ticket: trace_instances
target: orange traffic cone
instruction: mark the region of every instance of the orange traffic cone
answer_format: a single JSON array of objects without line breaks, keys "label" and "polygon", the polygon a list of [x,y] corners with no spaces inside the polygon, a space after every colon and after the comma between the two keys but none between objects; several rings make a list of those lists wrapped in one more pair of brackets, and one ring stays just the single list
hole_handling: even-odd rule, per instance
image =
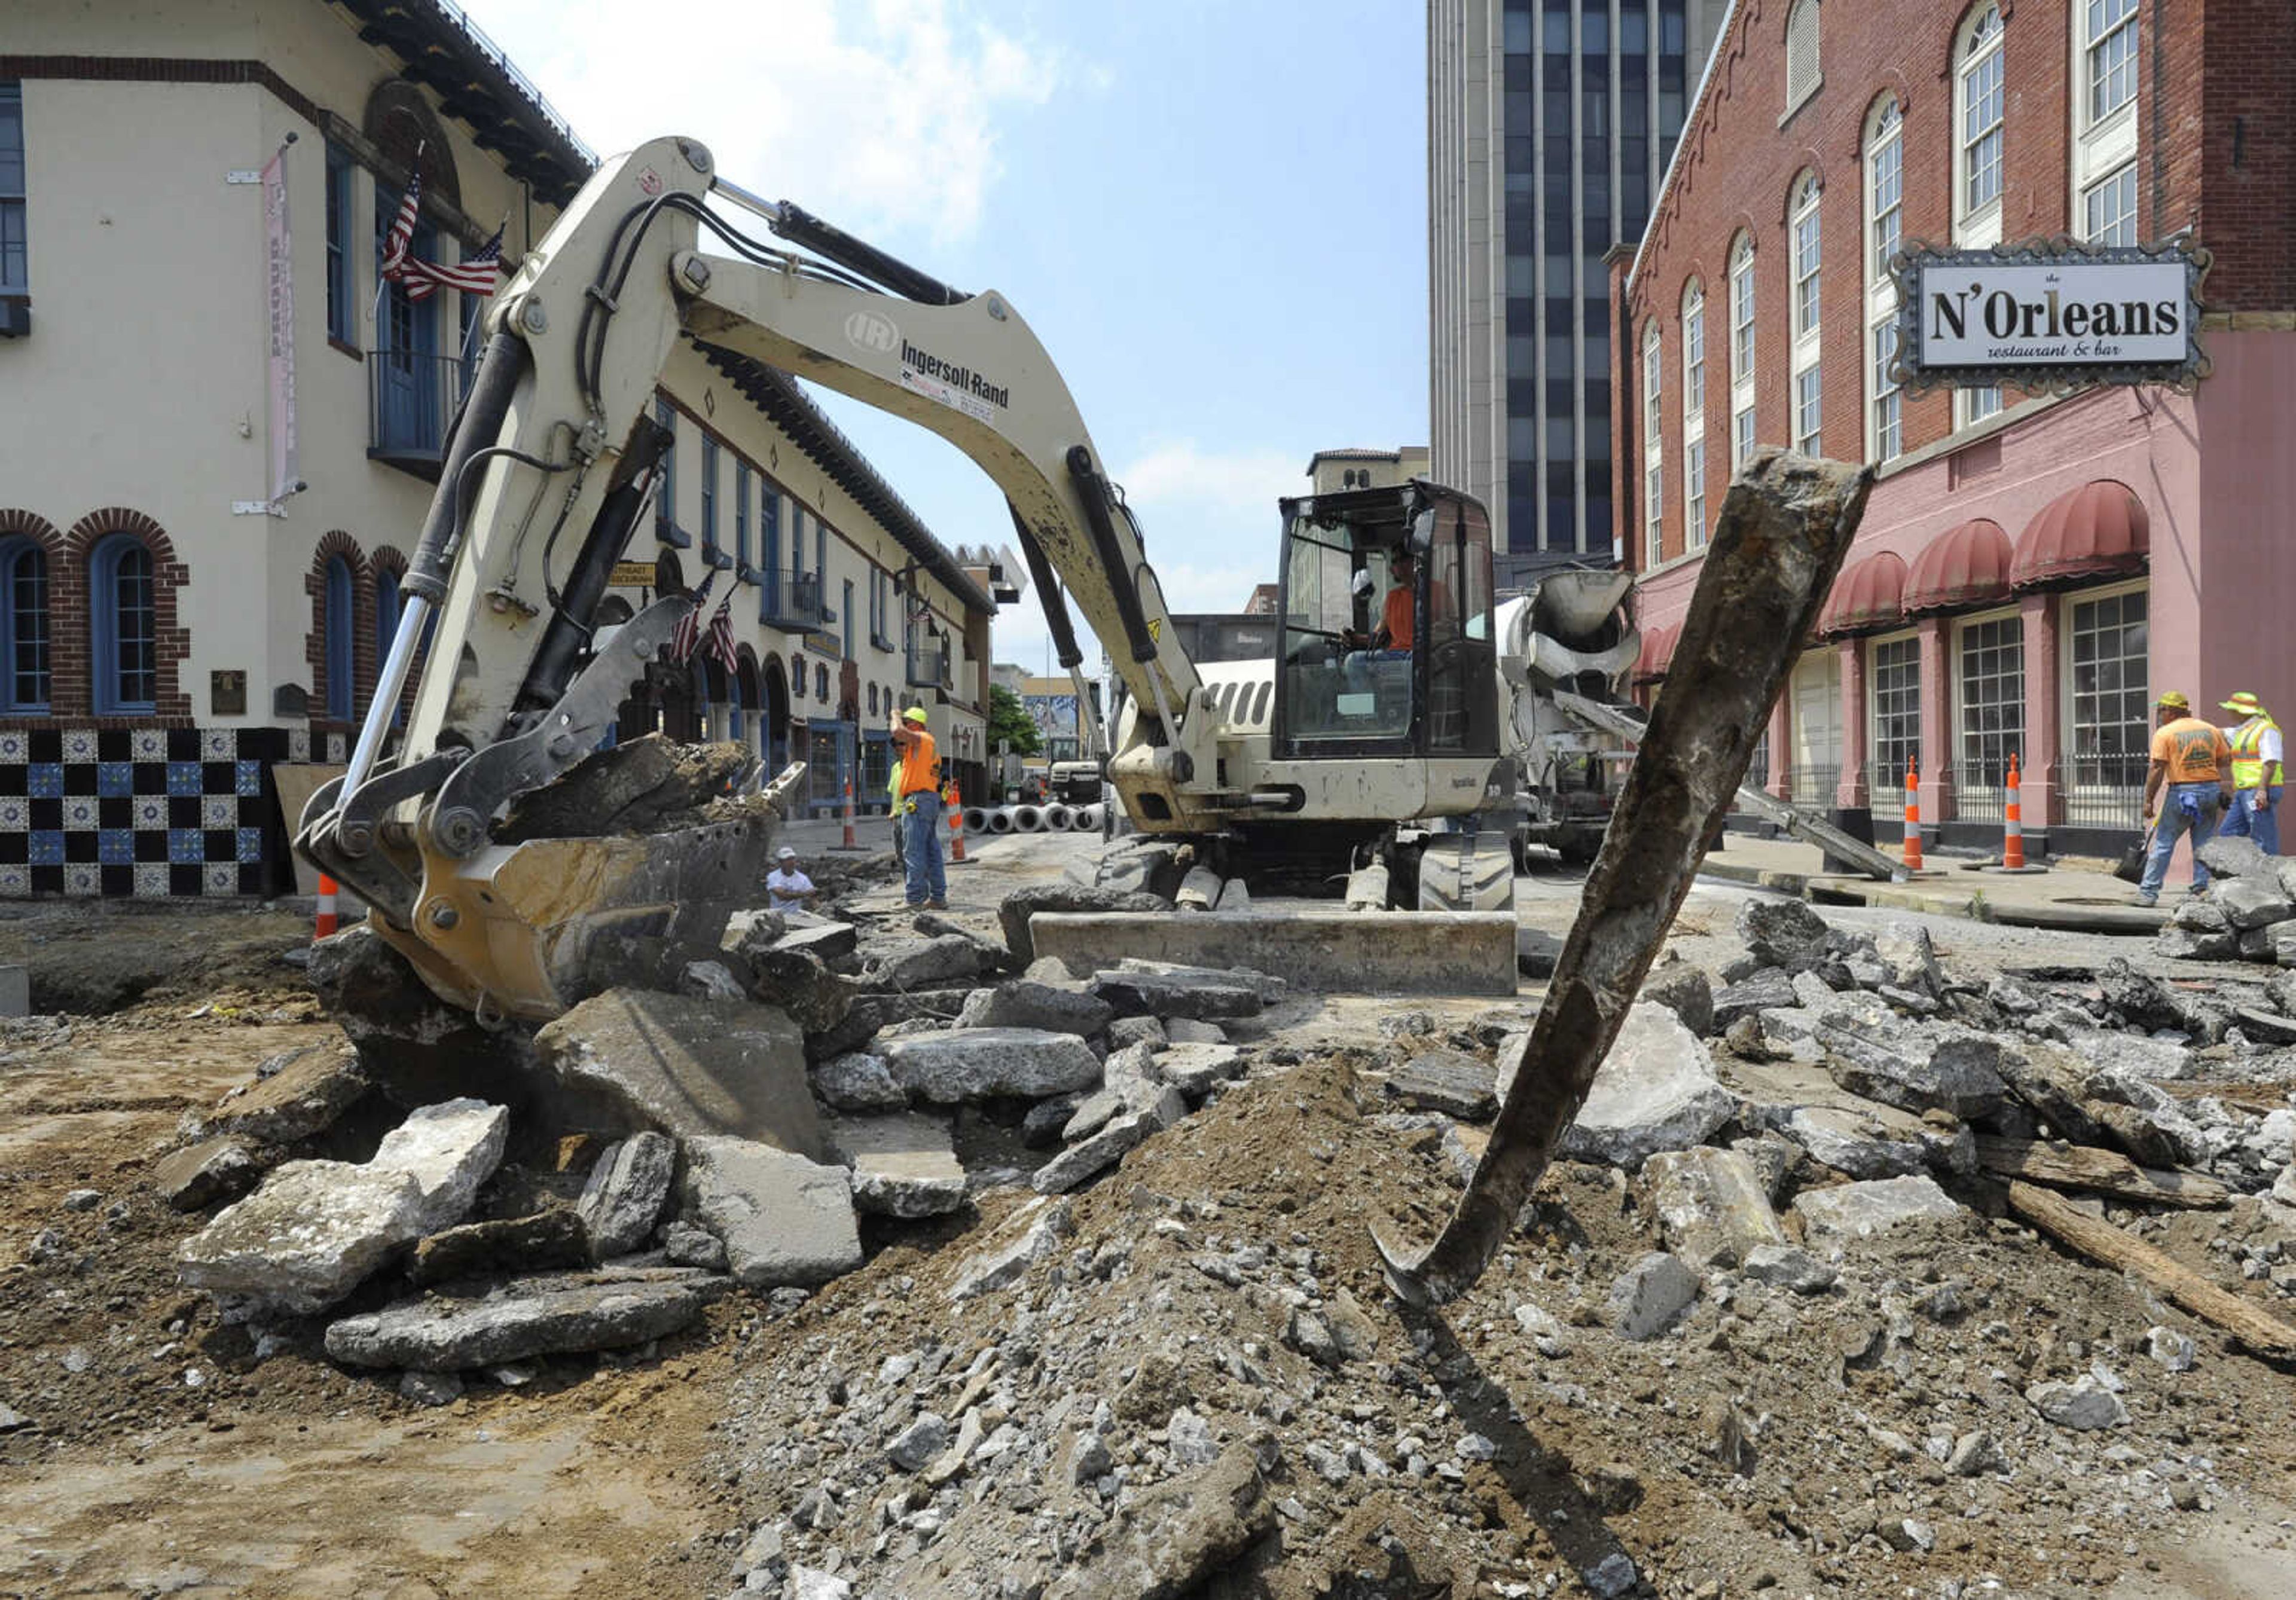
[{"label": "orange traffic cone", "polygon": [[2021,826],[2021,775],[2018,757],[2013,753],[2010,759],[2005,788],[2005,814],[2003,865],[2005,869],[2013,871],[2022,870],[2026,864]]},{"label": "orange traffic cone", "polygon": [[1919,814],[1917,764],[1909,760],[1905,781],[1904,834],[1902,854],[1903,863],[1909,872],[1922,870],[1923,865]]},{"label": "orange traffic cone", "polygon": [[315,929],[315,939],[326,939],[338,931],[337,883],[332,877],[323,874],[319,876]]},{"label": "orange traffic cone", "polygon": [[852,784],[849,776],[843,786],[843,835],[840,848],[847,850],[855,850],[858,849],[856,834]]},{"label": "orange traffic cone", "polygon": [[948,809],[948,823],[952,836],[949,859],[952,864],[961,864],[966,861],[961,786],[952,784]]}]

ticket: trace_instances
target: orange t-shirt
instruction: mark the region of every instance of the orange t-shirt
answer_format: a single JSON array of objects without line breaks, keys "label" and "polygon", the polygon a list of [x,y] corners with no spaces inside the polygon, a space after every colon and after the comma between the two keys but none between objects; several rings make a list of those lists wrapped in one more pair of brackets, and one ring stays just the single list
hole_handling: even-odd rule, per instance
[{"label": "orange t-shirt", "polygon": [[2166,765],[2168,782],[2179,784],[2214,782],[2218,779],[2220,764],[2230,759],[2230,746],[2219,728],[2198,718],[2184,717],[2161,726],[2151,740],[2151,759]]},{"label": "orange t-shirt", "polygon": [[900,766],[900,790],[903,796],[921,791],[937,791],[939,784],[937,750],[933,736],[921,728],[916,728],[903,752]]},{"label": "orange t-shirt", "polygon": [[1383,603],[1382,625],[1389,636],[1390,648],[1406,652],[1413,648],[1414,634],[1414,593],[1408,587],[1398,586],[1388,592]]}]

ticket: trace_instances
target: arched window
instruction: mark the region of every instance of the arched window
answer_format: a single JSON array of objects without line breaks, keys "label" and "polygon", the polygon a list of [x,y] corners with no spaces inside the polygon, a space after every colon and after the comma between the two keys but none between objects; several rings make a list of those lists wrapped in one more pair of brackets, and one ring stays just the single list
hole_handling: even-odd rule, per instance
[{"label": "arched window", "polygon": [[1734,242],[1730,261],[1732,463],[1734,471],[1744,464],[1753,448],[1755,423],[1754,357],[1755,353],[1755,253],[1751,235],[1742,232]]},{"label": "arched window", "polygon": [[1644,430],[1645,479],[1645,565],[1654,567],[1663,560],[1662,518],[1663,498],[1662,382],[1661,335],[1655,319],[1646,328],[1643,340],[1642,374],[1644,391]]},{"label": "arched window", "polygon": [[89,562],[94,704],[96,714],[124,715],[152,714],[157,707],[157,635],[153,562],[150,550],[133,534],[113,533],[96,542]]},{"label": "arched window", "polygon": [[51,694],[51,661],[46,553],[40,543],[21,537],[0,540],[0,710],[17,715],[42,715],[49,711]]},{"label": "arched window", "polygon": [[1866,244],[1865,268],[1866,342],[1869,366],[1866,447],[1868,459],[1879,464],[1893,458],[1902,450],[1902,399],[1892,370],[1898,353],[1898,290],[1889,265],[1901,241],[1903,186],[1902,115],[1894,97],[1884,97],[1869,113],[1865,145]]},{"label": "arched window", "polygon": [[1820,86],[1820,0],[1800,0],[1789,13],[1786,30],[1786,88],[1785,111],[1791,112]]},{"label": "arched window", "polygon": [[1790,235],[1792,242],[1792,409],[1794,447],[1802,454],[1816,455],[1821,448],[1822,380],[1819,363],[1821,341],[1821,185],[1816,173],[1805,172],[1794,186],[1790,211]]},{"label": "arched window", "polygon": [[1705,371],[1705,312],[1702,285],[1695,277],[1685,286],[1681,311],[1684,390],[1682,404],[1685,549],[1700,548],[1705,542],[1705,445],[1703,434],[1703,391]]},{"label": "arched window", "polygon": [[[392,568],[379,565],[373,568],[374,603],[374,658],[379,678],[398,629],[403,603],[399,587],[401,575]],[[400,726],[403,715],[401,704],[394,703],[391,710],[391,726]],[[411,671],[407,682],[414,681]]]},{"label": "arched window", "polygon": [[1959,239],[1964,245],[1988,244],[1999,242],[1999,205],[2003,179],[2005,80],[2004,29],[1997,0],[1987,0],[1972,10],[1958,35],[1956,68],[1957,151],[1955,217],[1957,234],[1965,229],[1985,227],[1989,214],[1988,239]]},{"label": "arched window", "polygon": [[339,555],[329,558],[324,570],[323,640],[326,674],[324,714],[332,721],[348,722],[354,715],[353,681],[355,653],[353,636],[355,584],[349,562]]}]

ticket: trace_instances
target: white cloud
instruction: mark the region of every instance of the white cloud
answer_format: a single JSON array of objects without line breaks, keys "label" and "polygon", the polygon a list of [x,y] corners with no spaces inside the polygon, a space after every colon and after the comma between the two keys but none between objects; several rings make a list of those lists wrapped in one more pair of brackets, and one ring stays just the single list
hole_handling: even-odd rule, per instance
[{"label": "white cloud", "polygon": [[1227,612],[1240,610],[1257,584],[1275,581],[1278,543],[1277,499],[1308,489],[1300,455],[1265,447],[1224,452],[1205,450],[1190,439],[1157,443],[1115,475],[1142,523],[1150,560],[1164,587],[1168,608],[1180,612]]},{"label": "white cloud", "polygon": [[1115,475],[1135,505],[1192,512],[1250,510],[1272,525],[1275,504],[1279,496],[1304,493],[1307,484],[1298,455],[1264,449],[1226,453],[1204,451],[1191,440],[1156,445]]},{"label": "white cloud", "polygon": [[722,174],[770,199],[791,198],[855,233],[947,243],[973,234],[998,173],[997,122],[1011,110],[1045,103],[1073,71],[1053,49],[989,25],[963,0],[694,0],[671,7],[633,0],[472,0],[472,13],[594,148],[611,152],[665,134],[691,134],[710,146]]}]

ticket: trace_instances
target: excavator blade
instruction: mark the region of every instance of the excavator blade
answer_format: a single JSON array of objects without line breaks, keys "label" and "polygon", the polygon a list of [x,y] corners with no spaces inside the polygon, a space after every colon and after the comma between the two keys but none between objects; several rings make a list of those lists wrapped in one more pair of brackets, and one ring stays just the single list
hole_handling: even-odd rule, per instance
[{"label": "excavator blade", "polygon": [[1869,470],[1769,450],[1758,453],[1729,491],[1671,664],[1536,1022],[1526,1059],[1505,1100],[1486,1153],[1447,1226],[1431,1246],[1415,1250],[1372,1229],[1391,1287],[1408,1304],[1444,1303],[1472,1287],[1502,1243],[1579,1109],[1720,824],[1795,654],[1809,635],[1859,521],[1873,477]]}]

